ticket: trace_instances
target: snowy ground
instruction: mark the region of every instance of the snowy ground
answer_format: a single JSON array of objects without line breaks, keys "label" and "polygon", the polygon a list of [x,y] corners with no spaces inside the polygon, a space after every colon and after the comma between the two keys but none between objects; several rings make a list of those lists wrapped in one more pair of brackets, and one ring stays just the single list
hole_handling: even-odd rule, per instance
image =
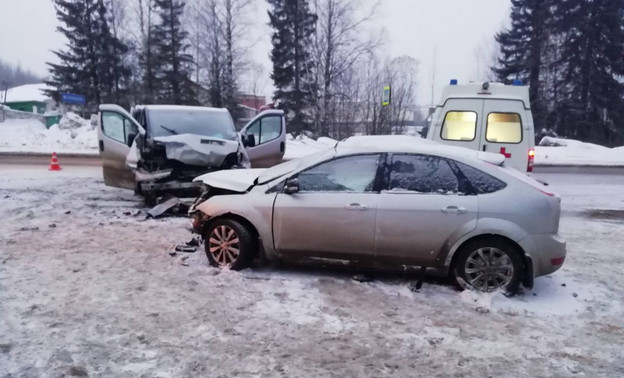
[{"label": "snowy ground", "polygon": [[144,220],[140,200],[128,191],[105,188],[98,168],[65,167],[60,173],[22,166],[0,166],[0,371],[0,377],[117,376],[170,377],[204,376],[283,377],[480,376],[548,376],[611,377],[624,375],[624,281],[622,277],[624,237],[624,178],[609,176],[589,177],[562,175],[549,180],[565,199],[560,232],[569,240],[568,257],[562,271],[536,280],[534,290],[511,299],[497,294],[464,293],[431,279],[418,294],[408,289],[413,278],[399,274],[382,276],[370,283],[356,283],[348,272],[273,266],[237,272],[210,269],[203,253],[169,255],[173,245],[191,239],[187,219]]}]

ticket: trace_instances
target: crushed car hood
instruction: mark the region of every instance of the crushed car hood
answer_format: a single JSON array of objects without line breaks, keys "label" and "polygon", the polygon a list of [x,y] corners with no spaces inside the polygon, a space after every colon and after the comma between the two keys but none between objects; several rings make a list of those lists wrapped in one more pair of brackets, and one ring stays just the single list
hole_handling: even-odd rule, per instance
[{"label": "crushed car hood", "polygon": [[197,177],[192,181],[197,182],[202,182],[207,185],[216,188],[224,189],[241,193],[245,192],[254,185],[254,182],[259,175],[267,169],[234,169],[232,170],[224,170],[208,173]]},{"label": "crushed car hood", "polygon": [[175,135],[159,137],[155,137],[154,141],[158,142],[164,145],[166,151],[167,159],[176,160],[188,165],[217,167],[221,166],[226,156],[231,153],[236,153],[239,149],[239,140],[228,140],[192,134],[181,134]]}]

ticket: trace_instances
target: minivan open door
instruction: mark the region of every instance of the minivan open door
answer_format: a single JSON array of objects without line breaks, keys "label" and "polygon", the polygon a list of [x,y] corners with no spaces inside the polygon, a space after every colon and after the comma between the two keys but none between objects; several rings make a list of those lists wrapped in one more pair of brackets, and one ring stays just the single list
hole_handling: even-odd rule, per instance
[{"label": "minivan open door", "polygon": [[247,124],[240,132],[246,137],[246,148],[251,164],[252,168],[266,168],[281,163],[285,152],[286,144],[286,128],[285,115],[282,110],[270,109],[260,113]]},{"label": "minivan open door", "polygon": [[136,189],[136,183],[134,174],[127,163],[128,156],[131,150],[137,151],[137,139],[141,138],[145,135],[145,131],[141,125],[125,110],[121,106],[110,104],[102,104],[99,106],[98,125],[97,130],[100,155],[102,161],[103,175],[105,183],[108,186],[130,189]]}]

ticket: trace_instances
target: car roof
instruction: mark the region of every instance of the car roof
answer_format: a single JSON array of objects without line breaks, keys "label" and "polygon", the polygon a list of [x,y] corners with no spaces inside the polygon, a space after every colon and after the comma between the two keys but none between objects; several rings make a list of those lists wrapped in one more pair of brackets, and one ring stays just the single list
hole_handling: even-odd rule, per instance
[{"label": "car roof", "polygon": [[137,105],[136,108],[141,108],[147,110],[160,110],[183,111],[202,111],[220,113],[226,113],[229,111],[225,108],[219,108],[199,106],[175,105]]},{"label": "car roof", "polygon": [[337,143],[336,148],[337,155],[347,155],[357,153],[398,153],[429,154],[459,160],[467,160],[476,159],[498,165],[502,164],[505,159],[504,155],[493,153],[474,150],[462,147],[443,144],[438,142],[413,136],[393,135],[385,135],[383,136],[356,136]]}]

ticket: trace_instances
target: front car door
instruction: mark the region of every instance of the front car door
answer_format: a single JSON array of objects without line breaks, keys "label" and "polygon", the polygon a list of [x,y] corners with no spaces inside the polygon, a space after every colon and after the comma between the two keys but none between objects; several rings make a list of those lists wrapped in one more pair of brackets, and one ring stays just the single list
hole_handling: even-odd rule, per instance
[{"label": "front car door", "polygon": [[292,194],[279,193],[275,200],[273,225],[275,247],[279,254],[286,257],[315,257],[354,259],[370,259],[374,258],[375,232],[375,221],[377,209],[378,191],[378,170],[383,154],[366,154],[338,157],[301,172],[295,176],[299,182],[299,192]]},{"label": "front car door", "polygon": [[377,249],[376,254],[381,263],[435,266],[442,263],[439,255],[446,243],[451,243],[475,228],[478,212],[478,200],[476,195],[465,193],[468,189],[459,179],[453,162],[436,156],[413,154],[393,154],[387,168],[385,188],[379,195],[376,229],[377,235]]},{"label": "front car door", "polygon": [[134,174],[126,164],[127,157],[132,148],[136,149],[136,140],[139,135],[144,135],[144,130],[124,109],[116,105],[100,105],[99,122],[97,130],[100,155],[102,162],[104,181],[106,185],[115,187],[131,189],[135,189],[135,179]]},{"label": "front car door", "polygon": [[286,144],[286,129],[284,112],[280,110],[268,110],[261,113],[252,120],[248,125],[243,128],[242,133],[245,135],[253,135],[255,140],[255,145],[246,147],[252,168],[266,168],[281,163],[285,152]]}]

